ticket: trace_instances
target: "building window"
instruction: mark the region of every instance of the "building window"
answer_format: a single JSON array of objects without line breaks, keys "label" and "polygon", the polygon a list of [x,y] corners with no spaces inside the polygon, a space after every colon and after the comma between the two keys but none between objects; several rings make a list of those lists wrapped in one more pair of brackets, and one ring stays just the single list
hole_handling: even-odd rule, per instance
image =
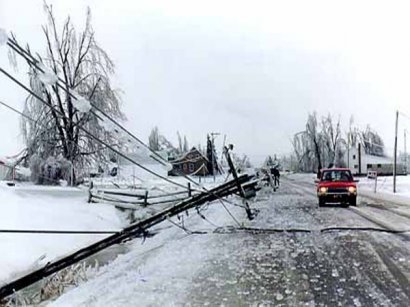
[{"label": "building window", "polygon": [[195,164],[191,163],[189,165],[189,171],[192,172],[193,172],[195,168],[194,169],[194,165]]},{"label": "building window", "polygon": [[184,163],[183,166],[183,170],[186,171],[188,169],[187,164]]},{"label": "building window", "polygon": [[372,164],[367,164],[367,168],[370,169],[368,168],[372,168]]},{"label": "building window", "polygon": [[353,155],[353,160],[357,159],[356,158],[356,155]]},{"label": "building window", "polygon": [[354,165],[355,170],[357,167],[358,169],[358,165]]},{"label": "building window", "polygon": [[377,164],[377,168],[381,168],[383,166],[381,164]]}]

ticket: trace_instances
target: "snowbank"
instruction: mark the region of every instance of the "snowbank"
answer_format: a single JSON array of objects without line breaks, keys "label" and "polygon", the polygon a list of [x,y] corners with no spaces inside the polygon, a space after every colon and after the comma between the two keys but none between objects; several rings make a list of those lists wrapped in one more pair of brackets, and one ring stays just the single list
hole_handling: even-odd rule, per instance
[{"label": "snowbank", "polygon": [[[387,176],[385,177],[377,177],[377,193],[375,194],[380,194],[393,196],[398,199],[407,199],[409,204],[410,196],[410,176],[396,176],[396,193],[393,193],[393,176]],[[366,178],[360,178],[359,187],[363,190],[371,192],[374,192],[375,180]]]},{"label": "snowbank", "polygon": [[[9,187],[4,183],[0,183],[1,210],[0,223],[2,229],[73,230],[118,230],[124,226],[114,207],[102,204],[86,204],[86,193],[78,189],[57,187],[53,188],[28,185],[24,186]],[[67,253],[74,251],[101,239],[109,235],[78,235],[22,234],[0,233],[0,244],[1,248],[0,259],[0,284],[23,274],[23,272],[31,270]]]}]

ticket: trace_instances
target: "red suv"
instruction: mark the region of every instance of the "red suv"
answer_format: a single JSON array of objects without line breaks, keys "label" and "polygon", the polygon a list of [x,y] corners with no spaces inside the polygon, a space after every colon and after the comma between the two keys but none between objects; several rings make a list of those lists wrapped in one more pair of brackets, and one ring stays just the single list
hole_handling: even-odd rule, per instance
[{"label": "red suv", "polygon": [[317,193],[319,201],[319,206],[325,205],[327,203],[340,203],[346,206],[353,205],[351,206],[356,206],[357,190],[356,184],[357,180],[354,180],[352,175],[350,169],[346,168],[333,168],[329,169],[325,169],[321,170],[321,175],[320,180],[316,180],[317,186]]}]

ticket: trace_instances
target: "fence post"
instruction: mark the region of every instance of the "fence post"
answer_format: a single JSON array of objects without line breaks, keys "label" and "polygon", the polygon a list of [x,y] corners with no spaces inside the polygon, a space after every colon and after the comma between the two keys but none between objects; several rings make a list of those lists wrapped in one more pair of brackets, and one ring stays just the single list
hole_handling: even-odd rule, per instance
[{"label": "fence post", "polygon": [[374,191],[374,193],[377,193],[377,182],[378,178],[376,174],[375,180]]},{"label": "fence post", "polygon": [[143,206],[146,207],[148,204],[148,200],[147,202],[148,198],[148,189],[147,191],[146,189],[144,198],[144,202]]},{"label": "fence post", "polygon": [[91,203],[92,201],[92,193],[93,185],[93,181],[90,181],[90,184],[88,192],[89,193],[88,198],[88,203]]},{"label": "fence post", "polygon": [[191,197],[192,195],[191,187],[191,183],[189,181],[188,184],[188,197]]}]

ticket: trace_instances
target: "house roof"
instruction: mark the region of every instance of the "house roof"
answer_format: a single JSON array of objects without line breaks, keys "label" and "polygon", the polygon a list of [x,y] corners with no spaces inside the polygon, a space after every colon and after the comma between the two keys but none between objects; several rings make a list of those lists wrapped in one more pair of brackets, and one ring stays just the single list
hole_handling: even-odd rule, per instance
[{"label": "house roof", "polygon": [[367,164],[391,164],[393,163],[393,159],[389,157],[385,157],[370,155],[366,154],[362,156],[362,161]]},{"label": "house roof", "polygon": [[324,168],[320,170],[322,171],[350,171],[350,169],[348,168],[338,168],[334,167],[336,168]]},{"label": "house roof", "polygon": [[197,149],[195,148],[197,147],[193,147],[191,150],[180,157],[172,161],[169,162],[174,163],[180,162],[185,159],[187,158],[187,156],[193,152],[197,152],[201,157],[207,161],[209,160]]}]

